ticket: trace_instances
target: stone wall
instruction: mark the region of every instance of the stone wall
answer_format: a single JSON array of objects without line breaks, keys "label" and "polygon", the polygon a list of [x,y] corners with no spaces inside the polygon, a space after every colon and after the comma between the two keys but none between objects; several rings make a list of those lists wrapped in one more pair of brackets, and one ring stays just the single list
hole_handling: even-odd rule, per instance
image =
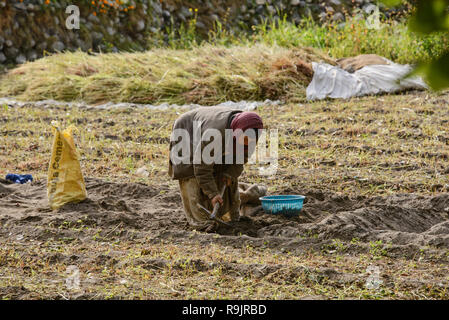
[{"label": "stone wall", "polygon": [[[43,56],[47,52],[81,49],[85,51],[92,49],[96,51],[145,50],[158,35],[158,41],[168,27],[175,28],[197,16],[196,23],[197,31],[205,35],[212,28],[216,19],[226,27],[240,31],[245,29],[249,30],[252,25],[260,23],[262,19],[269,17],[276,19],[285,14],[289,20],[297,23],[304,17],[310,15],[316,18],[323,17],[326,11],[334,12],[333,19],[344,20],[343,11],[357,7],[366,10],[372,1],[362,0],[328,0],[324,1],[302,0],[215,0],[208,1],[194,0],[181,1],[177,0],[149,0],[129,1],[128,5],[133,5],[134,9],[127,12],[112,9],[107,13],[99,13],[95,15],[91,2],[86,0],[73,0],[51,1],[47,5],[44,0],[0,0],[0,64],[14,64],[36,59]],[[68,30],[65,23],[68,16],[65,11],[70,4],[76,4],[80,9],[80,30]]]}]

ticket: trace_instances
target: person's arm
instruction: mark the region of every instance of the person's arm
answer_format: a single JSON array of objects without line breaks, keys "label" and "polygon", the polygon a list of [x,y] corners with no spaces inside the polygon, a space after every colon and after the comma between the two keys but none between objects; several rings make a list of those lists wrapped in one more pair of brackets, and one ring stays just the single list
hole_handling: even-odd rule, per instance
[{"label": "person's arm", "polygon": [[209,199],[213,200],[212,199],[219,194],[218,190],[213,173],[214,168],[214,164],[194,164],[194,173],[198,183],[203,192],[207,195]]},{"label": "person's arm", "polygon": [[242,173],[244,168],[243,165],[244,164],[226,164],[228,165],[224,165],[224,167],[223,174],[234,178],[238,178]]}]

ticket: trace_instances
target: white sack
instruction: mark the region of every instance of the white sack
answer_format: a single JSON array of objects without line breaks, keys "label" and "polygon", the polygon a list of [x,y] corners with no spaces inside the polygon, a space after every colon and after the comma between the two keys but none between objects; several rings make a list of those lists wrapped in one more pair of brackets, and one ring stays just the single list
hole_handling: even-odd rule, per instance
[{"label": "white sack", "polygon": [[337,66],[333,66],[325,63],[318,63],[312,62],[312,67],[314,71],[314,76],[306,91],[307,100],[318,100],[326,98],[341,98],[346,99],[351,97],[377,94],[382,93],[390,93],[407,89],[427,89],[427,86],[421,77],[413,77],[401,80],[399,80],[409,73],[413,68],[409,65],[401,65],[389,61],[390,65],[369,65],[362,68],[351,74]]}]

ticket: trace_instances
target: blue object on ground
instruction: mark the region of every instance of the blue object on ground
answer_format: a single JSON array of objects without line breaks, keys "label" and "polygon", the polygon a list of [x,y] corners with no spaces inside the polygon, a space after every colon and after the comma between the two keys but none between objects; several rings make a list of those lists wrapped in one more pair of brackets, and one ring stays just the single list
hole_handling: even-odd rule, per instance
[{"label": "blue object on ground", "polygon": [[26,174],[27,175],[13,174],[7,174],[6,176],[6,180],[13,181],[11,182],[23,184],[28,182],[29,181],[33,181],[33,179],[32,175]]},{"label": "blue object on ground", "polygon": [[282,214],[286,216],[290,216],[290,217],[299,215],[302,208],[305,196],[297,195],[275,195],[271,196],[266,196],[258,198],[261,200],[263,210],[267,213],[276,215],[278,214]]}]

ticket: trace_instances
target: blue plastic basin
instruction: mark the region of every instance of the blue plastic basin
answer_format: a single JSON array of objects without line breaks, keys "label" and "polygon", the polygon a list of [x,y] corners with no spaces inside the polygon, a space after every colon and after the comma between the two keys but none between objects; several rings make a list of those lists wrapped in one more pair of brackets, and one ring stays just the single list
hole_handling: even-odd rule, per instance
[{"label": "blue plastic basin", "polygon": [[271,196],[266,196],[258,198],[261,200],[263,209],[266,213],[276,215],[280,214],[291,217],[294,216],[298,216],[303,206],[303,201],[304,203],[305,196],[299,195],[275,195]]}]

